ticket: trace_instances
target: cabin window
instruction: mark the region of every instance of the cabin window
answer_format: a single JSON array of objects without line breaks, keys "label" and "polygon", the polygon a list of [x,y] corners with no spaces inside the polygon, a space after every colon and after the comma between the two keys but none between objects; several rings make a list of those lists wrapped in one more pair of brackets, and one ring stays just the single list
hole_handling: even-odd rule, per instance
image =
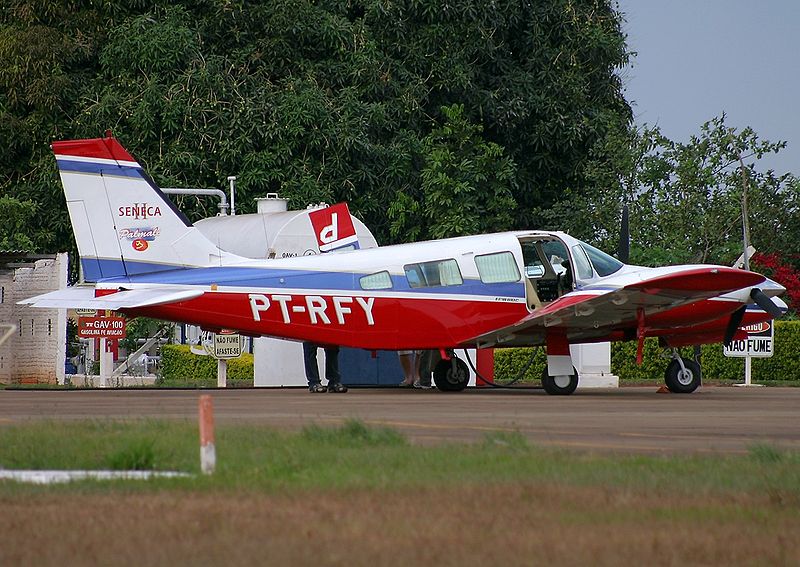
[{"label": "cabin window", "polygon": [[585,280],[591,279],[593,276],[592,266],[584,250],[581,246],[577,245],[572,247],[573,253],[573,260],[576,267],[578,278]]},{"label": "cabin window", "polygon": [[520,274],[515,260],[511,252],[499,252],[501,253],[488,254],[475,257],[475,261],[482,283],[488,283],[516,282],[520,280]]},{"label": "cabin window", "polygon": [[410,288],[419,288],[460,285],[464,282],[455,259],[447,259],[436,261],[407,265],[404,267]]},{"label": "cabin window", "polygon": [[555,274],[564,274],[569,268],[567,247],[559,240],[549,240],[547,241],[542,241],[541,246],[542,252],[546,260],[551,266]]},{"label": "cabin window", "polygon": [[359,279],[360,287],[365,290],[388,289],[392,288],[392,281],[388,271],[383,271],[363,276]]},{"label": "cabin window", "polygon": [[619,270],[623,267],[623,263],[602,251],[592,246],[582,242],[581,245],[589,257],[593,265],[596,272],[601,276],[607,276]]},{"label": "cabin window", "polygon": [[525,275],[530,278],[537,278],[542,277],[545,273],[544,265],[537,251],[535,242],[532,241],[528,242],[524,242],[521,244],[525,269]]}]

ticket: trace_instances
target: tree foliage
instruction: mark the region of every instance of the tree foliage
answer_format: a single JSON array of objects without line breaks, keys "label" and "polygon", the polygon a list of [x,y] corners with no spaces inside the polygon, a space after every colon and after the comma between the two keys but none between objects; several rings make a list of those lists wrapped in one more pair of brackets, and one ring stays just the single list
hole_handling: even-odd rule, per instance
[{"label": "tree foliage", "polygon": [[511,189],[516,168],[512,160],[504,154],[503,148],[497,144],[483,140],[481,126],[470,122],[465,118],[463,104],[441,108],[446,123],[434,130],[422,140],[423,163],[420,187],[411,193],[399,193],[388,212],[393,221],[391,233],[415,239],[452,237],[509,228],[513,221],[512,213],[516,206]]},{"label": "tree foliage", "polygon": [[[229,174],[239,176],[237,200],[245,212],[254,210],[253,197],[277,191],[298,208],[310,202],[346,200],[382,242],[482,230],[537,226],[540,211],[563,197],[567,188],[585,188],[590,154],[601,160],[609,132],[624,130],[631,116],[615,71],[628,61],[621,21],[610,0],[557,0],[533,3],[508,0],[363,0],[238,2],[135,0],[124,2],[76,0],[9,0],[0,14],[0,132],[6,142],[0,149],[0,192],[36,204],[34,246],[43,250],[64,249],[72,236],[48,143],[53,139],[95,137],[110,128],[150,172],[164,186],[220,187]],[[183,196],[181,206],[194,218],[213,214],[213,205]]]},{"label": "tree foliage", "polygon": [[27,233],[27,229],[32,223],[34,219],[35,209],[34,203],[30,201],[23,201],[7,196],[0,196],[0,218],[4,220],[0,226],[0,250],[33,251],[34,247],[32,236]]},{"label": "tree foliage", "polygon": [[777,175],[771,170],[764,170],[759,161],[765,154],[779,152],[786,143],[763,140],[749,127],[740,130],[726,124],[724,114],[704,124],[699,133],[685,143],[674,142],[662,135],[658,127],[644,127],[639,131],[628,129],[606,138],[607,148],[599,159],[590,160],[587,165],[587,177],[596,181],[591,190],[571,192],[571,198],[548,213],[551,219],[568,219],[574,233],[609,250],[616,249],[620,212],[624,203],[630,206],[631,262],[647,265],[699,262],[730,264],[742,253],[742,195],[746,186],[751,242],[763,253],[800,250],[800,229],[796,223],[800,210],[800,185],[792,174]]}]

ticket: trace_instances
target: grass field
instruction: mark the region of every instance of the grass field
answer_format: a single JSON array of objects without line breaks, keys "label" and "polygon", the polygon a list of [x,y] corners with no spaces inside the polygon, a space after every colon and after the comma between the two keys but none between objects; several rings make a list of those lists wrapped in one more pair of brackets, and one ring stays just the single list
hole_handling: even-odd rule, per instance
[{"label": "grass field", "polygon": [[296,435],[256,426],[217,428],[217,472],[212,476],[199,475],[198,434],[194,423],[169,421],[42,423],[0,426],[0,466],[9,469],[156,469],[192,472],[191,478],[142,481],[85,482],[43,487],[0,481],[0,521],[4,527],[0,553],[0,565],[555,565],[799,565],[800,557],[800,456],[763,445],[752,447],[746,456],[663,457],[594,455],[536,448],[516,434],[490,435],[479,445],[412,446],[394,430],[367,427],[353,420],[340,428],[308,427]]}]

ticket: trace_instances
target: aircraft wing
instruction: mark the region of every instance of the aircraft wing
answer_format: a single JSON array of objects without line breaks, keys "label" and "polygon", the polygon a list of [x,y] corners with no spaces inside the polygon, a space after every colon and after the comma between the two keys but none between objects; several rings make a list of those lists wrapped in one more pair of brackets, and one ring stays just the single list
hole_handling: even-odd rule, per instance
[{"label": "aircraft wing", "polygon": [[106,309],[111,310],[159,305],[184,301],[198,297],[203,294],[203,290],[193,289],[177,289],[173,287],[160,287],[143,289],[123,290],[112,294],[95,297],[95,287],[76,286],[40,295],[18,302],[20,304],[27,304],[39,308],[67,308]]},{"label": "aircraft wing", "polygon": [[477,338],[478,343],[488,346],[492,344],[506,346],[543,344],[548,329],[558,330],[565,333],[571,343],[601,339],[615,331],[636,329],[643,316],[643,324],[647,328],[647,317],[663,311],[690,304],[761,283],[764,278],[758,274],[730,268],[704,267],[645,279],[619,287],[614,287],[603,283],[567,293],[551,303],[534,311],[515,324]]}]

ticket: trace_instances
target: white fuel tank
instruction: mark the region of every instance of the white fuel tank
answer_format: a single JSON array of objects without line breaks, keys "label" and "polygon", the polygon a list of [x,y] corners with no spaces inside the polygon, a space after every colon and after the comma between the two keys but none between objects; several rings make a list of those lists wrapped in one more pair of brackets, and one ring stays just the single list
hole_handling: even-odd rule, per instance
[{"label": "white fuel tank", "polygon": [[[271,194],[265,198],[257,199],[259,212],[252,214],[210,217],[193,223],[201,233],[221,249],[240,256],[256,259],[281,258],[320,254],[320,248],[308,213],[328,206],[324,204],[310,206],[308,209],[288,211],[286,200]],[[357,236],[359,248],[364,249],[377,247],[377,242],[369,229],[358,219],[350,215]]]}]

